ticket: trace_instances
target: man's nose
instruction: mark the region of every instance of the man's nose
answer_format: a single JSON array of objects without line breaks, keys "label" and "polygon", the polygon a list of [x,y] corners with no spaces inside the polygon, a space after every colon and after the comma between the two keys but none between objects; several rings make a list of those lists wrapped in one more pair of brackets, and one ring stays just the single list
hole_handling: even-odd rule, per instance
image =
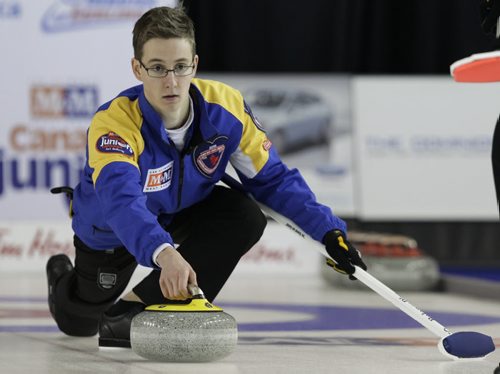
[{"label": "man's nose", "polygon": [[177,78],[174,73],[173,71],[168,71],[167,75],[164,77],[164,81],[167,86],[168,87],[174,86],[173,87],[177,86]]}]

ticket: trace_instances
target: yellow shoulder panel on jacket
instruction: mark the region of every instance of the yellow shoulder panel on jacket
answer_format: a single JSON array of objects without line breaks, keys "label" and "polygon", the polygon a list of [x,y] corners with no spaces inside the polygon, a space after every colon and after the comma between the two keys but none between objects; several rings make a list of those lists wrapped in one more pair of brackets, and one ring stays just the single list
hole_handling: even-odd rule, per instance
[{"label": "yellow shoulder panel on jacket", "polygon": [[193,83],[201,92],[206,102],[220,105],[229,112],[241,122],[243,123],[245,114],[242,95],[239,91],[221,82],[196,78],[193,79]]},{"label": "yellow shoulder panel on jacket", "polygon": [[143,120],[141,112],[137,100],[132,101],[126,97],[120,97],[113,100],[108,108],[97,113],[94,117],[89,128],[88,137],[89,166],[94,169],[92,177],[94,184],[95,184],[100,173],[105,166],[113,162],[126,162],[131,164],[138,168],[138,161],[139,155],[144,151],[144,141],[141,135],[141,128]]},{"label": "yellow shoulder panel on jacket", "polygon": [[239,145],[239,151],[250,159],[254,170],[258,173],[269,159],[269,151],[263,146],[268,140],[266,134],[257,127],[253,121],[249,113],[245,111],[243,95],[237,90],[221,82],[201,79],[193,79],[193,83],[201,92],[206,102],[213,104],[219,105],[234,116],[242,124],[243,128],[242,138]]}]

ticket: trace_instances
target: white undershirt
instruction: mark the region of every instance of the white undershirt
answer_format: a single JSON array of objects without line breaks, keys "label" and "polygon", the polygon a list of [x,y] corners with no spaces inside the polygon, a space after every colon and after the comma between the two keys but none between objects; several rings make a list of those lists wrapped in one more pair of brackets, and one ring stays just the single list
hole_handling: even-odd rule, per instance
[{"label": "white undershirt", "polygon": [[[189,113],[188,117],[185,123],[180,128],[172,129],[168,129],[165,127],[169,137],[175,145],[178,151],[182,151],[184,147],[186,134],[193,121],[194,117],[194,113],[193,102],[190,96],[189,98],[190,102]],[[163,243],[154,250],[152,257],[153,261],[158,267],[157,258],[161,251],[169,247],[173,247],[167,243]]]},{"label": "white undershirt", "polygon": [[184,147],[186,134],[193,121],[194,117],[193,100],[189,97],[190,102],[189,113],[188,117],[185,123],[180,127],[175,129],[171,129],[165,128],[170,138],[175,145],[178,151],[182,151]]}]

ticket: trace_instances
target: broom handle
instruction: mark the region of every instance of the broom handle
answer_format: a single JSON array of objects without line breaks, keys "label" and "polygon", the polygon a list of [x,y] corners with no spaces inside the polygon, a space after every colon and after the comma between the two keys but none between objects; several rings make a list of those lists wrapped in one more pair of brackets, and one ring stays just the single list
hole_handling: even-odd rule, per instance
[{"label": "broom handle", "polygon": [[[391,289],[361,268],[355,265],[355,271],[354,276],[367,286],[412,318],[438,337],[443,338],[452,335],[450,331],[442,325],[422,311],[414,306]],[[291,220],[260,202],[256,201],[261,210],[277,222],[285,226],[292,232],[304,239],[311,246],[326,257],[331,258],[322,244],[312,238],[307,234]],[[240,182],[226,174],[221,180],[230,187],[248,194],[244,189]]]},{"label": "broom handle", "polygon": [[354,265],[356,269],[354,276],[367,286],[412,318],[438,337],[443,338],[452,334],[452,332],[422,311],[414,306],[407,300],[402,297],[395,292],[370,274],[358,266]]}]

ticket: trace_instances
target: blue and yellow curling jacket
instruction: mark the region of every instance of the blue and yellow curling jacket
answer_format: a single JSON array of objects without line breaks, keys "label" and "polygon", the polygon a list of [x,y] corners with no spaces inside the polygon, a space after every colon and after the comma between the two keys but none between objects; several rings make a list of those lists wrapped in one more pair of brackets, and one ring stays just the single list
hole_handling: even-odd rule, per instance
[{"label": "blue and yellow curling jacket", "polygon": [[282,162],[248,107],[239,91],[219,82],[197,79],[193,79],[190,92],[194,105],[194,120],[187,136],[184,148],[180,153],[169,138],[159,115],[146,100],[142,85],[130,88],[99,108],[92,121],[88,131],[87,159],[81,180],[74,192],[73,209],[73,231],[89,247],[100,250],[124,246],[134,255],[139,264],[149,267],[155,267],[152,261],[153,251],[163,243],[173,244],[171,236],[161,226],[169,223],[175,213],[206,198],[223,175],[229,162],[234,167],[244,186],[254,197],[292,220],[316,240],[321,240],[326,232],[334,228],[346,231],[345,223],[333,214],[329,208],[317,203],[314,195],[296,169],[291,170]]}]

